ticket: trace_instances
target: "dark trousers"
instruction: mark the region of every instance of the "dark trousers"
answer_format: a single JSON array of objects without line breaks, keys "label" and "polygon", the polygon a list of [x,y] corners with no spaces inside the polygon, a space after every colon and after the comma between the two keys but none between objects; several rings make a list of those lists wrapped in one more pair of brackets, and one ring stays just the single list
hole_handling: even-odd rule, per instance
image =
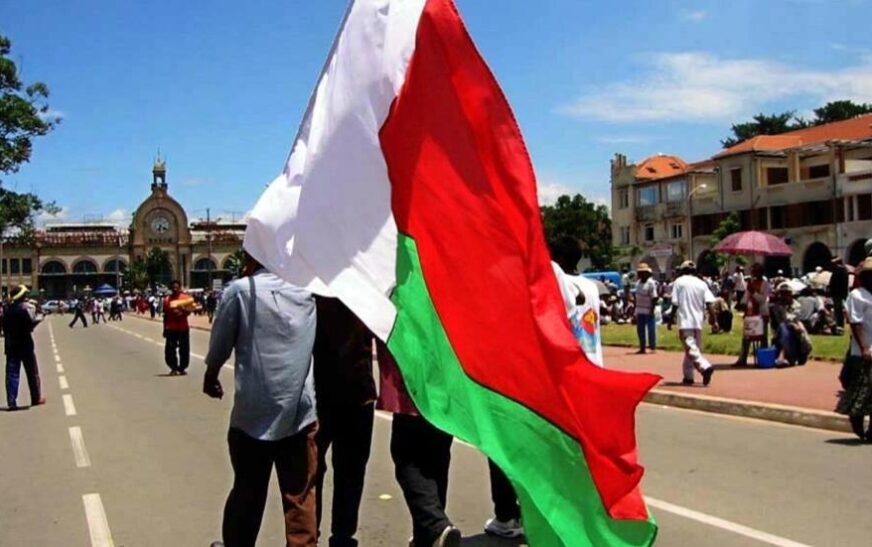
[{"label": "dark trousers", "polygon": [[82,310],[76,309],[74,317],[72,321],[69,325],[71,329],[80,318],[82,323],[85,328],[88,326],[86,317]]},{"label": "dark trousers", "polygon": [[332,501],[330,547],[353,547],[359,545],[354,536],[357,532],[359,509],[363,491],[366,468],[370,454],[374,415],[374,403],[360,406],[319,406],[319,429],[316,439],[318,450],[318,467],[316,481],[317,505],[317,519],[319,534],[321,525],[323,485],[327,467],[327,451],[332,445],[331,462],[333,469],[333,494]]},{"label": "dark trousers", "polygon": [[845,300],[840,297],[834,297],[833,299],[834,317],[837,327],[844,328],[844,306]]},{"label": "dark trousers", "polygon": [[646,347],[646,332],[647,334],[647,347],[652,350],[656,350],[656,319],[653,313],[649,314],[640,314],[636,316],[636,325],[639,342],[640,351],[644,351]]},{"label": "dark trousers", "polygon": [[315,440],[318,424],[313,424],[293,436],[277,441],[261,441],[248,436],[239,429],[231,428],[228,434],[228,442],[231,462],[234,473],[234,482],[225,506],[222,530],[225,547],[254,547],[263,516],[272,469],[275,465],[285,515],[286,545],[292,547],[317,545],[315,498],[314,488],[317,459]]},{"label": "dark trousers", "polygon": [[189,365],[190,355],[190,338],[189,331],[165,331],[165,361],[168,367],[174,371],[183,371],[187,369]]},{"label": "dark trousers", "polygon": [[498,466],[488,458],[491,486],[491,495],[494,506],[494,512],[497,520],[504,522],[514,519],[520,519],[520,510],[516,494],[510,481]]},{"label": "dark trousers", "polygon": [[20,369],[23,364],[30,393],[31,405],[37,404],[41,398],[41,382],[39,374],[38,365],[34,352],[15,352],[7,355],[6,362],[6,373],[5,382],[7,398],[7,404],[9,408],[13,408],[17,406],[17,399],[19,387],[19,381]]},{"label": "dark trousers", "polygon": [[447,497],[448,472],[450,463],[450,449],[453,437],[441,431],[419,416],[394,414],[392,424],[391,455],[395,465],[395,476],[402,490],[413,521],[413,537],[415,545],[431,545],[451,522],[445,512]]}]

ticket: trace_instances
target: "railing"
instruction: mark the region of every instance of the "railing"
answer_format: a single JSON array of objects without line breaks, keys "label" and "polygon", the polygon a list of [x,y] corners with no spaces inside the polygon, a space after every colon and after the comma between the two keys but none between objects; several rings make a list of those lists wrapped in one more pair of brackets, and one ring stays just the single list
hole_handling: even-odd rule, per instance
[{"label": "railing", "polygon": [[680,201],[676,202],[667,202],[664,217],[669,218],[681,217],[686,216],[687,212],[687,206],[685,201]]},{"label": "railing", "polygon": [[638,221],[652,221],[657,220],[657,205],[650,205],[648,206],[642,206],[636,207],[635,212],[635,219]]}]

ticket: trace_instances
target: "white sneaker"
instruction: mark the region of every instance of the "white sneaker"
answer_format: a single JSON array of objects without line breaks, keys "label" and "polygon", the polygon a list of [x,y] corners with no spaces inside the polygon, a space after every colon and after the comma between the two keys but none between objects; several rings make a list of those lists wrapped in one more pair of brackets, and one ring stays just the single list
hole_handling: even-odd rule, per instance
[{"label": "white sneaker", "polygon": [[484,530],[487,534],[505,538],[517,538],[524,535],[524,531],[518,519],[511,519],[507,521],[501,521],[495,518],[491,518],[486,522]]},{"label": "white sneaker", "polygon": [[449,524],[443,531],[433,544],[433,547],[459,547],[461,543],[462,535],[459,529]]}]

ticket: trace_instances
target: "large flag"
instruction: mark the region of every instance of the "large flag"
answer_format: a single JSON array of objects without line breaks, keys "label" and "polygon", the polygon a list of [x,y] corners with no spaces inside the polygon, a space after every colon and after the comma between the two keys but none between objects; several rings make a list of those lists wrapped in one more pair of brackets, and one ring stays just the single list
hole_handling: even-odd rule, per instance
[{"label": "large flag", "polygon": [[496,81],[475,48],[451,0],[356,0],[351,4],[307,110],[283,173],[266,189],[249,218],[244,247],[265,266],[295,284],[341,299],[390,347],[417,407],[433,424],[481,449],[505,471],[519,494],[526,533],[531,545],[649,545],[657,533],[639,490],[642,469],[636,459],[635,408],[657,377],[606,370],[591,365],[575,343],[549,260],[540,219],[534,173],[516,121]]}]

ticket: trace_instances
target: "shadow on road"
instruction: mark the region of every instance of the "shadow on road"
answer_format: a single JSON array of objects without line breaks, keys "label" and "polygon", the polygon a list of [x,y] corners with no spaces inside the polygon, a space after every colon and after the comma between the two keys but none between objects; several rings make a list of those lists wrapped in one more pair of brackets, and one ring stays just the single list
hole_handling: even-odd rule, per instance
[{"label": "shadow on road", "polygon": [[496,547],[519,546],[527,546],[523,538],[509,539],[497,538],[483,533],[473,536],[464,537],[461,542],[462,546],[473,547]]},{"label": "shadow on road", "polygon": [[871,444],[854,437],[844,437],[842,438],[829,439],[825,441],[828,445],[829,444],[848,446],[865,446]]}]

